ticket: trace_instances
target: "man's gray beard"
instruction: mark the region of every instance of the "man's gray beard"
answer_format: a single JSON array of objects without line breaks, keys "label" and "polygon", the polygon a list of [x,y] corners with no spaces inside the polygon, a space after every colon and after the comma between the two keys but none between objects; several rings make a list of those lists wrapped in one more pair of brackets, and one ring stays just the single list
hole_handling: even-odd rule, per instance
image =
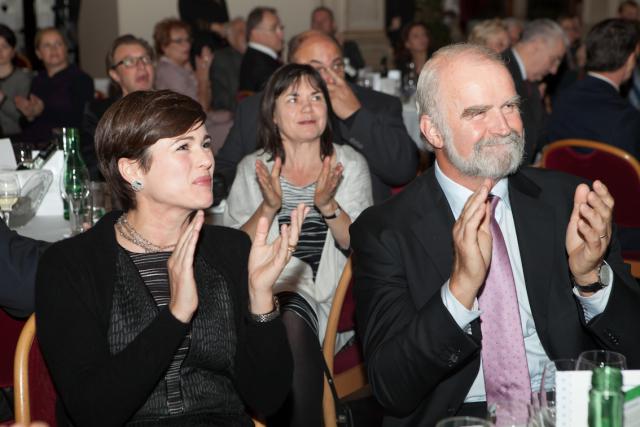
[{"label": "man's gray beard", "polygon": [[[507,136],[481,140],[474,145],[473,151],[468,159],[465,159],[460,156],[453,142],[449,132],[445,132],[444,138],[444,149],[450,162],[464,175],[472,177],[483,177],[498,180],[507,176],[515,172],[521,164],[524,151],[524,131],[520,136],[516,131],[512,130]],[[509,149],[501,153],[496,153],[492,150],[486,150],[482,148],[488,145],[499,145],[506,144]]]}]

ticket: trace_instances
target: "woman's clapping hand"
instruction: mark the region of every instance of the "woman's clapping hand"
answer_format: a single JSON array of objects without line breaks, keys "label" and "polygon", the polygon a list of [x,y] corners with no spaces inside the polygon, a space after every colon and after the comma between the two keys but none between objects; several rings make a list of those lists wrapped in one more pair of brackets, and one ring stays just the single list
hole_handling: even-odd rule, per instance
[{"label": "woman's clapping hand", "polygon": [[297,245],[302,224],[309,210],[303,203],[291,212],[291,222],[289,226],[283,224],[280,229],[280,236],[270,244],[266,243],[269,229],[269,222],[267,218],[261,217],[258,222],[249,258],[248,268],[249,272],[249,291],[251,312],[258,314],[270,312],[273,308],[273,285],[290,259]]},{"label": "woman's clapping hand", "polygon": [[199,210],[191,222],[185,228],[181,235],[171,256],[168,261],[168,270],[171,295],[169,305],[171,313],[179,320],[184,323],[189,323],[198,305],[198,297],[193,268],[195,249],[204,220],[204,215],[203,211]]},{"label": "woman's clapping hand", "polygon": [[280,157],[276,157],[271,173],[265,164],[261,160],[256,161],[256,174],[258,182],[263,198],[263,204],[268,208],[274,212],[278,211],[282,204],[282,192],[280,184],[280,175],[282,164]]},{"label": "woman's clapping hand", "polygon": [[335,209],[333,201],[336,191],[341,179],[344,168],[342,164],[338,163],[333,167],[331,166],[334,156],[326,156],[323,160],[322,168],[317,180],[315,193],[314,196],[314,205],[325,215],[329,214],[328,210]]}]

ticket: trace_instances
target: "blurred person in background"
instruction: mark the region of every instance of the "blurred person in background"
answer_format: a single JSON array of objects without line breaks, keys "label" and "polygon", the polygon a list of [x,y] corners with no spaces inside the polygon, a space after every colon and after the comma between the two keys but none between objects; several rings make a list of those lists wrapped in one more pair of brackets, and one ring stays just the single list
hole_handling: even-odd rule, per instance
[{"label": "blurred person in background", "polygon": [[16,106],[15,97],[18,96],[24,98],[28,96],[30,89],[32,76],[30,72],[21,68],[16,67],[15,63],[16,47],[16,37],[14,32],[6,25],[0,24],[0,136],[5,137],[18,135],[21,131],[20,120],[23,116]]},{"label": "blurred person in background", "polygon": [[429,32],[425,23],[421,22],[413,22],[408,24],[402,29],[401,36],[402,42],[400,51],[396,60],[396,68],[400,69],[404,75],[412,68],[418,77],[424,64],[428,60],[430,44]]},{"label": "blurred person in background", "polygon": [[501,20],[496,18],[479,22],[473,26],[468,38],[468,42],[485,46],[500,54],[510,47],[511,43],[508,31],[506,26]]},{"label": "blurred person in background", "polygon": [[510,38],[510,45],[515,45],[520,39],[522,35],[524,28],[524,24],[522,20],[514,17],[506,17],[503,21],[507,28],[508,33]]},{"label": "blurred person in background", "polygon": [[256,7],[248,15],[246,27],[248,45],[241,64],[238,88],[239,92],[253,93],[262,90],[271,75],[281,64],[280,55],[284,45],[284,28],[277,14],[276,9],[267,7]]},{"label": "blurred person in background", "polygon": [[107,109],[116,101],[122,97],[139,90],[152,90],[154,81],[155,69],[154,63],[155,57],[152,47],[143,39],[130,34],[126,34],[115,39],[106,56],[106,69],[115,92],[112,96],[102,99],[93,99],[87,104],[83,115],[81,145],[82,155],[88,167],[92,181],[100,181],[104,180],[99,170],[95,151],[94,140],[95,130],[100,119]]},{"label": "blurred person in background", "polygon": [[208,46],[204,46],[195,61],[195,70],[188,58],[192,40],[189,26],[184,22],[174,18],[168,18],[157,23],[154,29],[154,43],[156,52],[159,57],[156,67],[155,89],[168,89],[190,97],[199,103],[207,115],[205,125],[209,134],[212,138],[212,149],[215,154],[223,144],[231,124],[232,113],[228,111],[211,111],[211,95],[210,68],[213,54]]},{"label": "blurred person in background", "polygon": [[46,147],[52,139],[52,129],[62,127],[81,127],[85,105],[94,98],[94,85],[91,77],[75,65],[69,63],[66,42],[58,29],[50,27],[41,30],[36,34],[35,43],[37,57],[43,62],[45,69],[39,72],[33,79],[29,96],[17,96],[15,100],[18,110],[24,115],[28,122],[21,136],[23,140],[34,143],[40,148]]},{"label": "blurred person in background", "polygon": [[359,47],[356,41],[350,40],[345,40],[342,33],[338,33],[333,12],[331,9],[325,6],[319,6],[314,9],[311,15],[311,29],[317,30],[336,38],[341,45],[344,57],[347,62],[345,71],[351,80],[357,78],[357,71],[365,67],[365,62],[363,58]]},{"label": "blurred person in background", "polygon": [[229,46],[216,50],[213,59],[210,69],[209,78],[211,82],[212,93],[211,96],[211,105],[214,110],[223,110],[234,111],[237,104],[237,96],[240,70],[243,56],[247,48],[246,33],[246,24],[244,18],[238,17],[230,22],[227,29],[227,38]]}]

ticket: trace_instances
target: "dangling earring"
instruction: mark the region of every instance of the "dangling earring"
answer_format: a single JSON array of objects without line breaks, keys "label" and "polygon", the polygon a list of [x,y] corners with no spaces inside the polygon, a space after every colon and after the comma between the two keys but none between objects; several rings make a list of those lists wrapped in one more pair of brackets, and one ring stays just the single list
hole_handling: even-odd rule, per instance
[{"label": "dangling earring", "polygon": [[131,184],[132,189],[137,192],[141,191],[144,187],[143,183],[142,182],[138,180],[134,180]]}]

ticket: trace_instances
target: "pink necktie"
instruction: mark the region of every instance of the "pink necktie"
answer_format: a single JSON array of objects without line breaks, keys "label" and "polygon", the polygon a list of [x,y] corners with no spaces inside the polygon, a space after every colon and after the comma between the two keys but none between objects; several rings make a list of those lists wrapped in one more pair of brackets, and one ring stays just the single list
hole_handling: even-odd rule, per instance
[{"label": "pink necktie", "polygon": [[494,195],[491,201],[492,215],[491,221],[492,247],[492,261],[485,282],[478,299],[482,313],[480,317],[482,336],[482,360],[487,401],[489,405],[502,401],[517,401],[530,402],[531,388],[514,279],[504,238],[495,217],[495,209],[501,198]]}]

